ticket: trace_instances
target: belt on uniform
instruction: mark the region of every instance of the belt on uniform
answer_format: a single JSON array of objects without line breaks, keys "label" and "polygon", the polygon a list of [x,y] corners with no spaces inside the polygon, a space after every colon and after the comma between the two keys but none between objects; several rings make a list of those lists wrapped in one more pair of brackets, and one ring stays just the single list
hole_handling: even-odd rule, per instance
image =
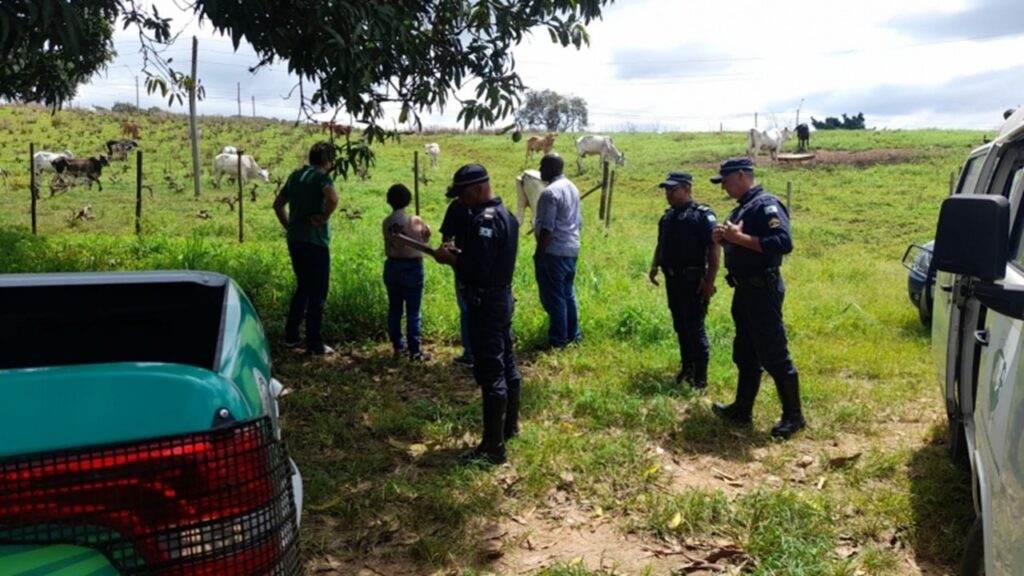
[{"label": "belt on uniform", "polygon": [[491,287],[485,287],[481,288],[459,283],[458,288],[462,293],[480,297],[510,290],[511,286],[510,284],[506,285]]},{"label": "belt on uniform", "polygon": [[666,276],[683,278],[687,280],[699,280],[703,278],[705,274],[705,268],[702,266],[698,267],[663,267],[663,271]]},{"label": "belt on uniform", "polygon": [[422,262],[423,258],[421,257],[387,257],[387,261],[398,262]]},{"label": "belt on uniform", "polygon": [[744,286],[748,286],[756,288],[764,288],[773,284],[779,278],[779,269],[775,267],[760,271],[737,273],[730,272],[726,276],[726,281],[730,287]]}]

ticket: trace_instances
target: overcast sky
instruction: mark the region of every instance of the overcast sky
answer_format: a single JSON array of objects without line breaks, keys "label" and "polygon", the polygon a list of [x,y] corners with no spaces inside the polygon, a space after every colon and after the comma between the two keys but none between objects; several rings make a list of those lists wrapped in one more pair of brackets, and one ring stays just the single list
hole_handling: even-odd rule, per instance
[{"label": "overcast sky", "polygon": [[[517,68],[527,86],[580,96],[588,102],[593,131],[636,130],[746,130],[757,122],[759,127],[794,125],[798,106],[801,120],[864,112],[869,127],[890,128],[946,127],[992,130],[1000,124],[1003,111],[1024,102],[1024,20],[1017,0],[862,0],[858,3],[835,3],[818,0],[721,0],[711,3],[688,0],[620,0],[605,9],[603,20],[590,24],[591,46],[578,51],[552,44],[546,31],[540,30],[516,50]],[[203,114],[237,114],[236,85],[241,84],[242,113],[251,115],[253,98],[257,115],[295,119],[298,99],[283,100],[294,83],[283,64],[251,74],[246,69],[257,61],[247,44],[235,53],[228,38],[216,36],[207,24],[203,30],[169,0],[156,0],[162,16],[171,16],[183,35],[168,53],[183,67],[189,59],[192,34],[199,36],[199,75],[208,96],[198,107]],[[110,106],[114,101],[135,101],[135,77],[141,67],[137,39],[129,29],[115,33],[116,58],[106,73],[80,89],[76,104]],[[455,126],[456,109],[424,117],[425,125]],[[142,86],[142,106],[167,106],[166,101],[146,95]]]}]

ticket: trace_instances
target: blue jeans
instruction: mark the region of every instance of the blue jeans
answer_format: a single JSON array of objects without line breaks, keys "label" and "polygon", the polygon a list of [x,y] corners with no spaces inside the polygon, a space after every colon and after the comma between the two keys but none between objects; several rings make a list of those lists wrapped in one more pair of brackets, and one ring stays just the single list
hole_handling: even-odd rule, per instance
[{"label": "blue jeans", "polygon": [[563,347],[571,342],[582,338],[578,321],[578,311],[574,289],[574,284],[577,262],[577,257],[565,257],[546,254],[535,258],[535,272],[542,305],[549,317],[548,339],[551,346]]},{"label": "blue jeans", "polygon": [[463,350],[462,356],[465,360],[473,362],[474,358],[470,335],[470,319],[469,317],[470,311],[456,282],[455,292],[460,313],[460,337]]},{"label": "blue jeans", "polygon": [[293,268],[297,281],[297,287],[292,298],[286,322],[285,331],[286,340],[290,342],[299,342],[299,328],[304,317],[306,324],[306,345],[312,351],[323,347],[321,328],[325,305],[328,293],[330,269],[330,254],[328,248],[307,242],[289,241],[288,248]]},{"label": "blue jeans", "polygon": [[383,277],[387,289],[389,306],[388,317],[388,331],[391,342],[395,350],[401,350],[406,347],[401,330],[401,322],[404,304],[406,317],[406,337],[410,354],[420,353],[421,307],[424,285],[424,271],[422,259],[389,259],[385,261]]}]

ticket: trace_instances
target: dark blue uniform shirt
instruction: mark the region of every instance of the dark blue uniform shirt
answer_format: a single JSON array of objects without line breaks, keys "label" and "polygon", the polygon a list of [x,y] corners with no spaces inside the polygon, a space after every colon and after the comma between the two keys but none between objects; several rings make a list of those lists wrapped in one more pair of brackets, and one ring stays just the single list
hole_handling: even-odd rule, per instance
[{"label": "dark blue uniform shirt", "polygon": [[747,234],[759,238],[763,254],[731,243],[724,244],[725,266],[733,275],[757,274],[780,266],[784,255],[792,252],[793,246],[790,234],[788,212],[779,199],[765,191],[762,186],[758,185],[749,190],[738,202],[738,206],[730,213],[729,222],[736,223],[743,222],[742,231]]},{"label": "dark blue uniform shirt", "polygon": [[455,247],[461,249],[465,239],[466,232],[466,228],[469,224],[471,216],[471,211],[468,207],[457,200],[452,200],[448,206],[440,228],[442,238],[453,238]]},{"label": "dark blue uniform shirt", "polygon": [[707,258],[707,249],[713,242],[712,235],[716,222],[716,217],[710,207],[691,201],[680,207],[669,207],[659,221],[658,250],[660,257],[660,266],[664,269],[678,269],[690,267],[705,267]]},{"label": "dark blue uniform shirt", "polygon": [[471,289],[486,290],[511,286],[517,253],[519,233],[518,222],[510,214],[499,198],[494,198],[481,206],[473,209],[466,228],[465,238],[456,265],[456,277],[459,283]]}]

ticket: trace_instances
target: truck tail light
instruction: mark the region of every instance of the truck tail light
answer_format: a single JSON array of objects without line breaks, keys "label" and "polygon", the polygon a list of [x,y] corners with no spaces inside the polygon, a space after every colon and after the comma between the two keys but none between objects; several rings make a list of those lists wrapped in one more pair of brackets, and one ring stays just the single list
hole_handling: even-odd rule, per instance
[{"label": "truck tail light", "polygon": [[268,418],[206,432],[133,443],[0,459],[0,544],[72,544],[99,549],[123,574],[208,575],[259,574],[285,575],[300,573],[295,509],[291,489],[291,467],[283,446],[275,437]]}]

